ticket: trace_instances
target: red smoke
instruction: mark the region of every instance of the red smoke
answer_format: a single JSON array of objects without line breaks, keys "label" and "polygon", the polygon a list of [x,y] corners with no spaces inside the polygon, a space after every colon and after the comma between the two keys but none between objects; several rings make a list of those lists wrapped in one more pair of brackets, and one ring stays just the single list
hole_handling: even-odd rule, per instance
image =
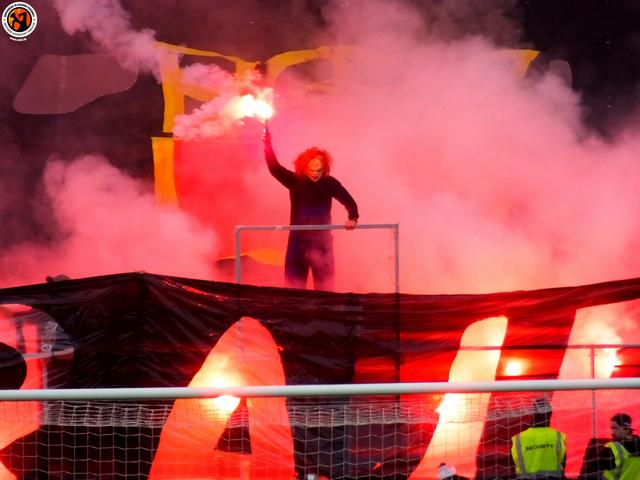
[{"label": "red smoke", "polygon": [[[326,14],[330,24],[314,44],[356,45],[347,70],[330,78],[330,86],[310,83],[311,74],[283,73],[275,85],[277,114],[271,122],[274,146],[281,163],[290,167],[297,154],[313,144],[328,150],[335,160],[332,172],[358,201],[362,223],[400,223],[400,290],[409,293],[450,293],[500,291],[586,283],[637,276],[639,270],[638,241],[640,237],[640,175],[637,158],[640,141],[635,128],[612,144],[591,135],[580,124],[580,100],[560,78],[549,73],[533,80],[518,77],[518,56],[481,37],[454,35],[439,10],[435,26],[401,3],[371,1],[346,3]],[[259,121],[249,120],[220,136],[217,129],[209,140],[176,143],[176,179],[181,210],[155,204],[151,185],[143,185],[96,158],[80,158],[68,164],[53,161],[46,170],[44,185],[53,202],[55,219],[64,233],[64,239],[48,250],[25,244],[6,253],[2,261],[15,265],[13,277],[3,279],[5,284],[42,281],[47,274],[65,273],[73,277],[137,270],[214,279],[229,279],[214,268],[216,258],[232,255],[234,224],[274,225],[287,223],[288,194],[268,173],[262,157]],[[388,232],[360,231],[335,233],[339,291],[389,291],[393,289],[393,245]],[[106,40],[132,28],[115,2],[104,2],[102,23],[73,24],[84,16],[69,13],[61,18],[68,32],[91,29],[102,46],[117,54],[127,64],[153,65],[149,32],[137,38],[142,49],[127,50]],[[571,343],[637,342],[637,316],[623,312],[580,316]],[[243,236],[243,251],[267,246],[283,251],[286,235],[281,233]],[[584,359],[572,364],[570,354],[561,373],[564,378],[588,377]],[[342,223],[347,213],[336,203],[333,212],[334,223]],[[107,29],[110,11],[116,21]],[[327,66],[318,62],[316,76]],[[58,6],[75,4],[59,0]]]}]

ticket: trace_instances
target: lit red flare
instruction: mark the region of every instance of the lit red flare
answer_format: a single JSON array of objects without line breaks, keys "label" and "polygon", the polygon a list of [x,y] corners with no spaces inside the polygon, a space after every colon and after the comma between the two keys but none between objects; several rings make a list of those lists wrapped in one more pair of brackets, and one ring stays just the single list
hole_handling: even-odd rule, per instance
[{"label": "lit red flare", "polygon": [[254,117],[264,121],[271,118],[275,112],[273,106],[273,89],[267,88],[253,94],[248,94],[241,96],[236,96],[231,99],[227,105],[226,108],[230,115],[237,119],[241,119],[247,117]]}]

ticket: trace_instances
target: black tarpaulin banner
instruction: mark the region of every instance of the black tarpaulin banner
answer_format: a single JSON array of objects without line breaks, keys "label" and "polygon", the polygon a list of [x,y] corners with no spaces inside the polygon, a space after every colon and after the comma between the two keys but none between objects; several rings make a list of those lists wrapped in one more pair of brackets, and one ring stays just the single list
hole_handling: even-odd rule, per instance
[{"label": "black tarpaulin banner", "polygon": [[[499,336],[500,356],[492,378],[505,378],[505,367],[513,357],[536,359],[512,378],[552,379],[558,377],[577,310],[633,300],[640,296],[640,278],[575,287],[487,294],[435,295],[331,293],[230,284],[137,272],[0,289],[0,302],[4,318],[1,341],[24,354],[30,351],[68,353],[50,356],[38,379],[30,378],[21,388],[181,387],[190,385],[224,334],[236,325],[235,342],[248,355],[259,355],[260,346],[249,338],[253,330],[265,333],[278,356],[283,380],[287,385],[411,381],[447,381],[465,331],[477,322],[497,317],[506,319],[506,330]],[[20,478],[32,470],[45,471],[50,467],[52,449],[41,443],[39,452],[26,449],[27,442],[46,428],[48,437],[64,443],[72,428],[38,426],[5,446],[1,458],[5,466]],[[377,468],[391,462],[400,477],[409,477],[416,469],[433,435],[434,426],[422,425],[419,438],[399,468],[397,458],[382,445]],[[158,426],[143,454],[133,454],[117,468],[131,471],[126,462],[135,462],[138,476],[147,477],[157,452],[163,428]],[[494,426],[486,422],[476,461],[481,463],[486,448],[503,451],[512,432],[508,428],[496,439]],[[78,468],[78,459],[100,463],[88,453],[79,455],[72,443],[53,453],[68,459],[70,471]],[[349,463],[356,473],[376,476],[371,465],[360,463],[355,453]],[[358,435],[331,451],[358,451]],[[331,467],[325,473],[330,479],[354,475],[342,466],[340,472]],[[313,460],[296,453],[294,460],[296,471]],[[494,469],[486,475],[498,475],[507,465],[484,467],[478,463],[478,469]],[[425,395],[425,405],[438,415],[436,400]],[[229,373],[246,368],[238,362],[224,366]],[[302,443],[298,427],[292,430],[294,446]],[[341,458],[327,458],[326,465],[340,463]],[[412,441],[412,431],[406,431],[408,441]],[[139,447],[134,440],[126,448]],[[256,448],[253,435],[251,448]]]}]

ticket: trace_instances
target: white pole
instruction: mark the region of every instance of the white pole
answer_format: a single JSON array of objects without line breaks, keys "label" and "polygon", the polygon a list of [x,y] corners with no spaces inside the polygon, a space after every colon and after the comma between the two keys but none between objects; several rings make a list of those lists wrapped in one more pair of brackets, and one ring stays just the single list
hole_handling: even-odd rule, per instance
[{"label": "white pole", "polygon": [[506,392],[559,391],[575,390],[640,389],[640,377],[629,378],[558,380],[534,380],[470,382],[433,382],[358,384],[227,387],[172,387],[150,388],[120,388],[25,390],[0,390],[0,401],[84,400],[131,400],[154,399],[211,398],[223,395],[254,398],[260,397],[347,396],[394,395],[432,393],[473,393]]}]

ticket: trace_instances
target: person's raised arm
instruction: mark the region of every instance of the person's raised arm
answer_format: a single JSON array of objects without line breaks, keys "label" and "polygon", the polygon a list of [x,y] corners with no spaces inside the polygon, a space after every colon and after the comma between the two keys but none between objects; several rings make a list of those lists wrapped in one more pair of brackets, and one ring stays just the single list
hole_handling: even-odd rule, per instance
[{"label": "person's raised arm", "polygon": [[267,121],[264,121],[264,127],[262,133],[262,138],[264,146],[265,158],[266,158],[270,155],[276,156],[275,155],[272,147],[271,136]]},{"label": "person's raised arm", "polygon": [[281,165],[278,161],[272,146],[271,135],[267,122],[265,122],[263,133],[264,151],[265,159],[270,173],[281,183],[289,189],[293,184],[295,179],[295,174]]}]

